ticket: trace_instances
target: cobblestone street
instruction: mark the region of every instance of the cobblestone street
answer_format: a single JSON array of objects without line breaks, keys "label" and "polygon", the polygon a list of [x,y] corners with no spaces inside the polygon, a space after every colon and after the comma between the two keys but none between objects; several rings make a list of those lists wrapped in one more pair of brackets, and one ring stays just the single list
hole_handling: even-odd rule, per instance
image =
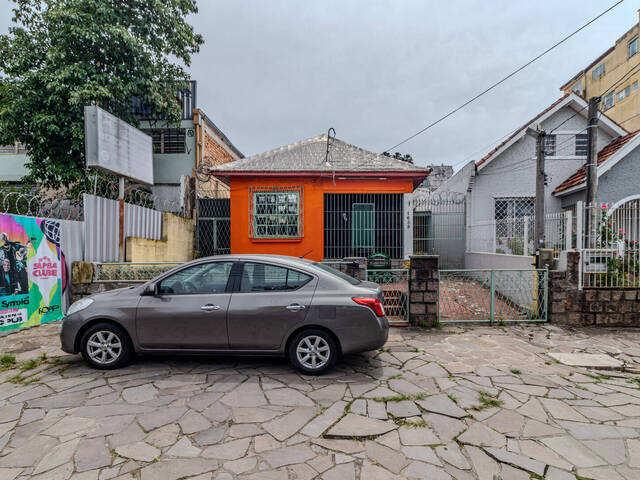
[{"label": "cobblestone street", "polygon": [[[48,325],[0,338],[0,354],[15,353],[19,361],[37,360],[0,373],[0,479],[84,480],[131,479],[282,479],[369,480],[398,478],[480,480],[570,479],[633,480],[640,478],[640,383],[640,330],[562,330],[553,326],[457,327],[429,330],[394,329],[384,350],[346,357],[330,375],[308,378],[295,373],[283,359],[188,357],[141,358],[123,370],[102,372],[90,369],[76,356],[64,356],[57,348],[57,325]],[[561,364],[549,354],[576,352],[610,355],[622,362],[627,370],[595,370]]]}]

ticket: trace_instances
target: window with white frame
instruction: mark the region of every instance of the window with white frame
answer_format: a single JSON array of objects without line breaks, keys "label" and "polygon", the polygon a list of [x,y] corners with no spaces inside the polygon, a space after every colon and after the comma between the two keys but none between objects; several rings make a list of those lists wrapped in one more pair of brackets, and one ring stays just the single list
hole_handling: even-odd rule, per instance
[{"label": "window with white frame", "polygon": [[632,92],[636,92],[634,91],[638,90],[638,81],[635,81],[632,85]]},{"label": "window with white frame", "polygon": [[605,73],[605,62],[603,62],[595,68],[592,72],[592,78],[595,79],[599,78],[601,76]]},{"label": "window with white frame", "polygon": [[628,42],[628,58],[629,58],[638,52],[638,36],[637,36],[632,39],[632,40]]},{"label": "window with white frame", "polygon": [[611,92],[605,96],[603,100],[603,104],[604,110],[606,110],[614,106],[615,104],[615,92]]},{"label": "window with white frame", "polygon": [[571,91],[576,93],[581,94],[582,88],[582,79],[579,81],[571,87]]},{"label": "window with white frame", "polygon": [[249,189],[250,215],[251,238],[293,238],[302,236],[302,186],[297,187],[253,187]]},{"label": "window with white frame", "polygon": [[586,156],[588,151],[588,134],[577,134],[575,138],[575,156]]},{"label": "window with white frame", "polygon": [[522,237],[524,234],[524,221],[525,217],[533,218],[535,214],[535,197],[509,197],[507,198],[495,198],[494,205],[495,232],[497,239],[505,238]]},{"label": "window with white frame", "polygon": [[556,136],[554,135],[545,135],[544,138],[544,154],[547,156],[555,156],[556,154]]},{"label": "window with white frame", "polygon": [[629,86],[618,92],[617,99],[619,101],[620,101],[629,96],[631,92],[631,88]]}]

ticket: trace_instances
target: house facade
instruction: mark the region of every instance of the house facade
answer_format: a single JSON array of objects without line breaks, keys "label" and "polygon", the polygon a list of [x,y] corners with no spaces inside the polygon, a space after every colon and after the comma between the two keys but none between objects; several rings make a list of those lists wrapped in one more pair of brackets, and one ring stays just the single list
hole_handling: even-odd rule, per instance
[{"label": "house facade", "polygon": [[[598,152],[598,165],[597,170],[598,180],[597,199],[598,203],[605,203],[613,205],[623,200],[640,194],[640,129],[627,135],[615,139]],[[554,189],[553,194],[561,203],[562,209],[574,209],[578,201],[586,202],[586,173],[585,166],[583,165]]]},{"label": "house facade", "polygon": [[[545,189],[545,212],[562,212],[562,200],[551,193],[585,162],[587,150],[586,136],[587,120],[587,103],[576,94],[568,93],[526,123],[495,148],[473,165],[467,165],[443,186],[467,193],[467,229],[466,250],[471,251],[511,253],[511,249],[499,247],[501,243],[524,235],[522,218],[534,218],[535,208],[536,139],[531,133],[531,129],[540,128],[548,133],[545,139],[545,172],[548,180]],[[603,114],[598,125],[598,150],[603,148],[615,138],[628,134],[625,130]]]},{"label": "house facade", "polygon": [[636,23],[634,26],[617,39],[613,45],[563,85],[560,89],[566,93],[575,92],[587,99],[593,97],[602,96],[602,105],[608,116],[628,131],[632,131],[640,128],[640,92],[638,88],[640,79],[640,64],[639,43],[640,23]]},{"label": "house facade", "polygon": [[429,174],[429,170],[404,161],[365,150],[338,139],[320,135],[234,162],[211,167],[210,174],[230,186],[230,253],[280,254],[305,257],[316,261],[368,256],[373,253],[383,253],[394,259],[406,258],[411,252],[413,237],[411,233],[411,193]]}]

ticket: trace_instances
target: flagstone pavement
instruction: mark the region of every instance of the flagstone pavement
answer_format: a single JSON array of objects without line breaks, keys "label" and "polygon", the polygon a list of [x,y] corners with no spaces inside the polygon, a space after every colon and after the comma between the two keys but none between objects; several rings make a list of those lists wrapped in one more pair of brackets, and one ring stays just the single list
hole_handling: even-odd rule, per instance
[{"label": "flagstone pavement", "polygon": [[[279,479],[460,479],[501,480],[550,479],[640,480],[640,375],[640,330],[564,330],[550,325],[538,326],[450,327],[430,330],[394,329],[385,347],[379,351],[345,357],[331,373],[317,378],[298,375],[282,358],[174,357],[141,358],[125,369],[103,372],[88,368],[78,356],[68,356],[57,350],[57,326],[49,325],[0,338],[0,354],[13,352],[22,361],[46,352],[48,358],[0,372],[0,479],[78,480]],[[560,364],[548,354],[581,352],[611,355],[625,363],[624,371],[587,369]]]}]

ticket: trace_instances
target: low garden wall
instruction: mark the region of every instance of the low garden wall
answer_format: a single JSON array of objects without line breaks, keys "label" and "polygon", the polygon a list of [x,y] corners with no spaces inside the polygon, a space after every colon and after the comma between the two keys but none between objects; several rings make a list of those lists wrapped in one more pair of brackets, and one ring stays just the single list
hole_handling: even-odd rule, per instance
[{"label": "low garden wall", "polygon": [[551,322],[572,326],[629,326],[640,327],[640,289],[617,289],[613,288],[579,289],[579,270],[580,254],[576,252],[568,252],[565,271],[550,271],[549,286],[550,298],[549,303],[550,311],[549,318]]}]

